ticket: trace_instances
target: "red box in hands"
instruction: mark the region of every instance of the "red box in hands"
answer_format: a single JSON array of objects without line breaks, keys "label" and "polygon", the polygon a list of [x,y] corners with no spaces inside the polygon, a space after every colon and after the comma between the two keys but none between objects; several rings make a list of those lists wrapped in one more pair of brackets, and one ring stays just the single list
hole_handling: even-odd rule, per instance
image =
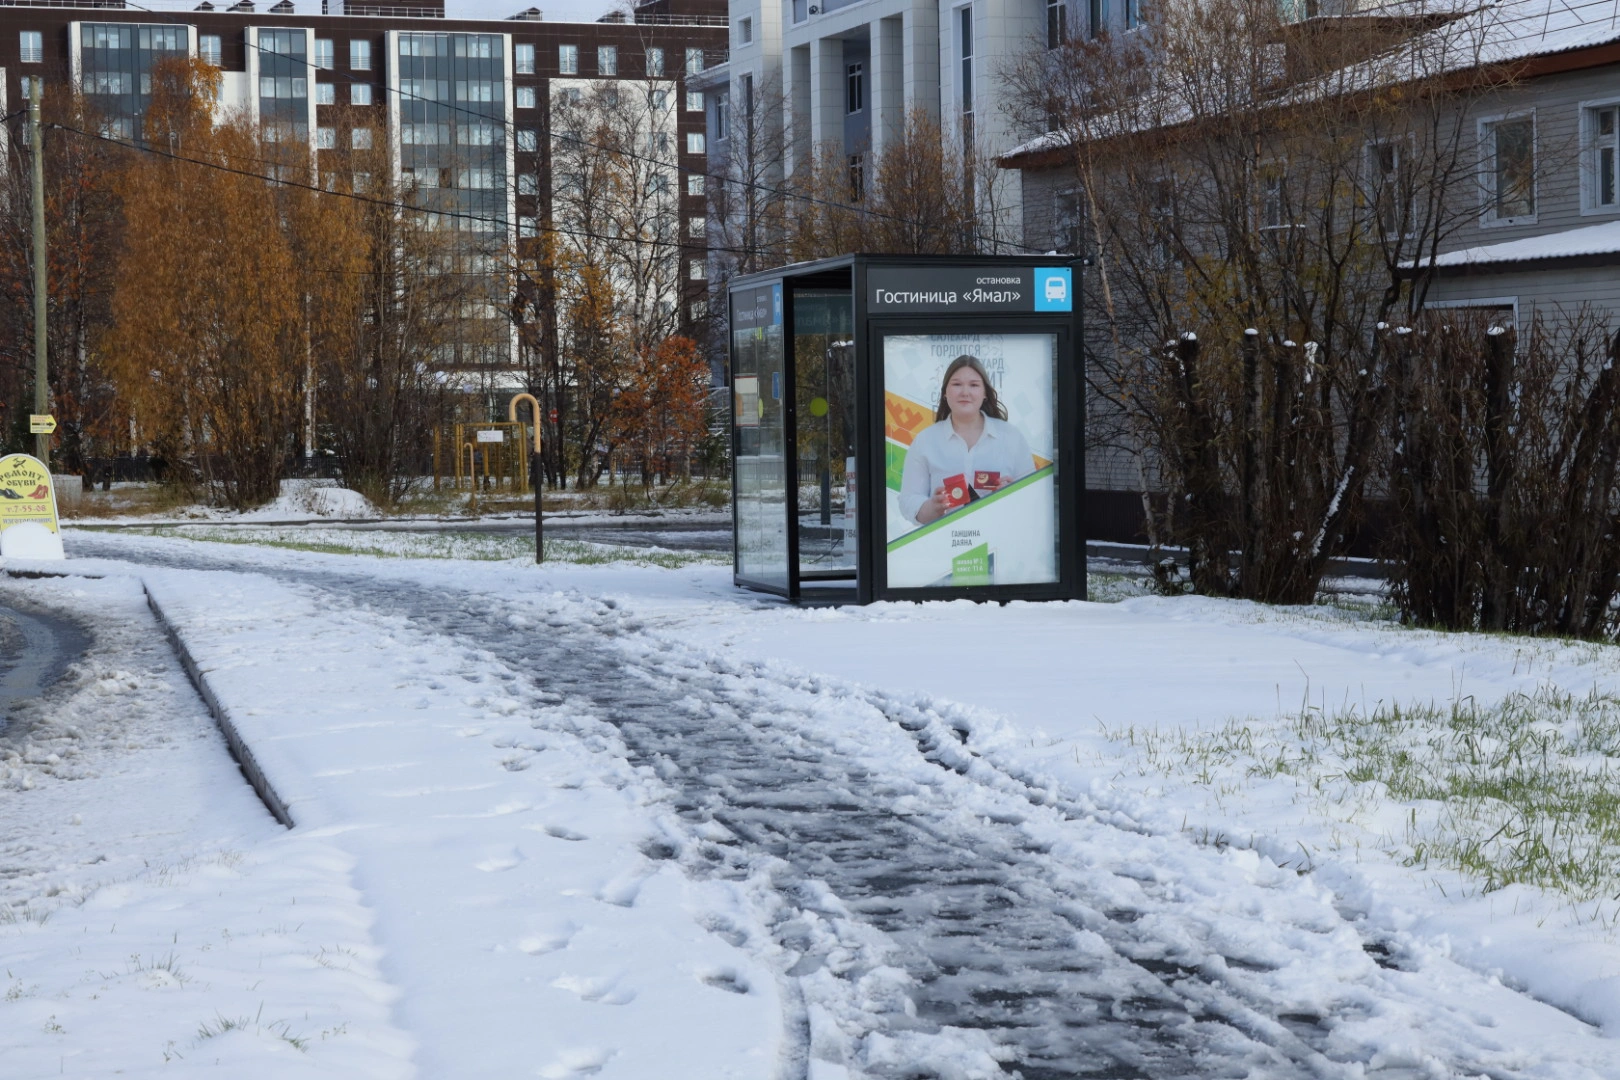
[{"label": "red box in hands", "polygon": [[969,501],[968,487],[964,474],[956,474],[945,479],[942,483],[943,493],[941,500],[945,509],[950,510],[966,505]]},{"label": "red box in hands", "polygon": [[978,470],[974,474],[973,486],[978,492],[986,494],[998,490],[1002,485],[1001,473],[997,471]]}]

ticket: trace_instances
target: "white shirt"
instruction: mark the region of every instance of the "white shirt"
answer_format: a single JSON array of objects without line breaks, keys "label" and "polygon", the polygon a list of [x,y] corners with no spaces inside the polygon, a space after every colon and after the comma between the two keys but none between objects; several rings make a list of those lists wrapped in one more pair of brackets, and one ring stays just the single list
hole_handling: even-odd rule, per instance
[{"label": "white shirt", "polygon": [[999,471],[1003,485],[1035,472],[1033,455],[1026,440],[1018,430],[1008,422],[986,416],[984,431],[971,449],[956,432],[948,418],[934,423],[916,436],[908,451],[903,469],[899,500],[900,512],[915,524],[919,509],[947,477],[961,474],[971,486],[976,471]]}]

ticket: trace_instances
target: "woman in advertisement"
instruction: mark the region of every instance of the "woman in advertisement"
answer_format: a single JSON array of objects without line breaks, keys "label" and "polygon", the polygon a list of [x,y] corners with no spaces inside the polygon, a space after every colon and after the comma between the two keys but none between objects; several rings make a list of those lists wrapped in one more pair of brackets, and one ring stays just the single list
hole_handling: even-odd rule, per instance
[{"label": "woman in advertisement", "polygon": [[1033,455],[1024,436],[1007,421],[1007,414],[978,357],[964,354],[953,360],[944,373],[935,423],[918,433],[906,454],[898,503],[905,517],[921,527],[1035,472]]}]

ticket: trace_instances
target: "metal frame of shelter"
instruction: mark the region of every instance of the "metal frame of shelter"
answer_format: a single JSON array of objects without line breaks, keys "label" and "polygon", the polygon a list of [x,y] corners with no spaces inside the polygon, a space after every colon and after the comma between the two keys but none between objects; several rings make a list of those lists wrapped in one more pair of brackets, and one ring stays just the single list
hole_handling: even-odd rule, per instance
[{"label": "metal frame of shelter", "polygon": [[[868,603],[881,600],[968,599],[982,601],[1084,599],[1085,547],[1082,516],[1084,423],[1078,260],[1055,256],[911,256],[855,254],[739,277],[728,284],[735,584],[805,603]],[[1035,435],[1030,475],[982,471],[985,490],[924,525],[921,512],[906,517],[902,492],[919,490],[904,466],[912,444],[945,407],[941,373],[950,371],[951,353],[982,353],[992,383],[1017,395],[1016,414]],[[1001,501],[1001,510],[973,506],[975,529],[959,528],[971,515],[952,516],[982,499]]]}]

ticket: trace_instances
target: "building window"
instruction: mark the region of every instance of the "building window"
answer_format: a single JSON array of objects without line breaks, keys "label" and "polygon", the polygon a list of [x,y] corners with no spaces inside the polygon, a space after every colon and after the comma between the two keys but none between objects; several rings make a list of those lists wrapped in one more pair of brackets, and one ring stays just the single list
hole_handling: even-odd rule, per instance
[{"label": "building window", "polygon": [[1108,0],[1088,0],[1088,12],[1089,36],[1094,39],[1099,37],[1106,32],[1108,16]]},{"label": "building window", "polygon": [[655,47],[646,50],[646,75],[656,77],[664,75],[664,49]]},{"label": "building window", "polygon": [[752,42],[753,38],[753,26],[752,19],[745,17],[738,20],[738,38],[739,44],[748,44]]},{"label": "building window", "polygon": [[353,173],[352,190],[358,193],[363,193],[370,190],[372,177],[370,172],[358,171]]},{"label": "building window", "polygon": [[222,66],[222,36],[215,34],[198,35],[199,57],[206,62],[216,67]]},{"label": "building window", "polygon": [[847,65],[846,76],[846,112],[850,114],[860,113],[864,106],[864,66],[861,62]]},{"label": "building window", "polygon": [[519,215],[518,220],[518,239],[531,239],[538,236],[537,217]]},{"label": "building window", "polygon": [[539,192],[538,175],[530,173],[520,173],[517,178],[517,194],[521,196],[537,196]]},{"label": "building window", "polygon": [[961,111],[965,114],[973,112],[973,27],[972,22],[973,10],[971,6],[960,8],[958,14],[958,27],[960,66],[960,92]]},{"label": "building window", "polygon": [[699,74],[704,70],[705,62],[704,50],[700,48],[686,48],[685,53],[685,70],[687,75]]},{"label": "building window", "polygon": [[559,73],[569,75],[578,73],[578,46],[569,44],[559,45]]},{"label": "building window", "polygon": [[652,141],[655,152],[659,154],[667,154],[670,149],[670,138],[668,132],[658,132],[654,134]]},{"label": "building window", "polygon": [[335,85],[331,83],[317,82],[316,87],[316,105],[330,105],[335,104]]},{"label": "building window", "polygon": [[1533,116],[1520,116],[1482,123],[1487,160],[1485,174],[1487,200],[1485,217],[1487,221],[1509,221],[1526,219],[1535,215],[1535,133]]},{"label": "building window", "polygon": [[650,101],[653,109],[659,111],[666,109],[667,105],[667,91],[659,89],[650,92]]},{"label": "building window", "polygon": [[520,152],[536,152],[538,143],[536,128],[517,128],[516,133],[516,149]]},{"label": "building window", "polygon": [[1585,189],[1585,204],[1587,209],[1610,209],[1620,206],[1620,140],[1620,105],[1611,104],[1585,109],[1583,117],[1587,150]]},{"label": "building window", "polygon": [[1062,45],[1067,38],[1067,0],[1047,0],[1046,11],[1046,36],[1048,49],[1055,49]]},{"label": "building window", "polygon": [[702,91],[694,90],[688,90],[685,97],[686,105],[686,110],[690,112],[702,112],[704,107],[703,96]]},{"label": "building window", "polygon": [[693,321],[698,321],[707,317],[708,313],[708,300],[699,300],[694,302],[690,306],[690,316]]},{"label": "building window", "polygon": [[371,128],[359,127],[351,130],[351,148],[355,150],[368,150],[373,148],[373,133]]},{"label": "building window", "polygon": [[848,194],[851,202],[861,202],[864,196],[864,155],[856,154],[850,156],[848,160]]},{"label": "building window", "polygon": [[308,99],[307,79],[298,77],[262,75],[260,79],[260,97],[264,99]]},{"label": "building window", "polygon": [[515,108],[534,108],[536,104],[536,89],[531,86],[520,86],[515,89]]},{"label": "building window", "polygon": [[22,63],[43,63],[43,33],[38,31],[24,31],[19,34],[20,44],[20,59]]},{"label": "building window", "polygon": [[1289,224],[1286,207],[1285,175],[1281,167],[1276,165],[1262,166],[1259,175],[1259,224],[1262,229],[1280,229]]},{"label": "building window", "polygon": [[1160,180],[1153,183],[1150,191],[1152,202],[1149,211],[1149,222],[1152,256],[1156,265],[1167,266],[1176,263],[1180,247],[1179,224],[1176,206],[1176,194],[1174,182],[1170,180]]},{"label": "building window", "polygon": [[1127,29],[1133,29],[1141,25],[1140,0],[1123,0],[1124,6],[1124,21]]},{"label": "building window", "polygon": [[373,104],[373,86],[368,83],[353,83],[350,87],[350,104],[358,106],[368,106]]},{"label": "building window", "polygon": [[535,75],[536,49],[533,44],[524,44],[520,43],[514,45],[514,74],[521,75]]},{"label": "building window", "polygon": [[703,238],[706,234],[706,218],[702,217],[693,217],[688,220],[688,231],[690,237],[697,238]]},{"label": "building window", "polygon": [[320,69],[332,70],[335,66],[334,55],[334,42],[330,39],[315,39],[314,66]]},{"label": "building window", "polygon": [[706,138],[703,132],[689,132],[686,136],[686,150],[688,154],[700,155],[706,153]]},{"label": "building window", "polygon": [[335,128],[328,126],[318,126],[316,130],[316,145],[318,149],[334,149],[336,145]]},{"label": "building window", "polygon": [[1408,157],[1405,145],[1399,141],[1371,144],[1367,149],[1368,163],[1369,202],[1374,207],[1377,226],[1384,235],[1391,236],[1410,231],[1411,190],[1408,173]]},{"label": "building window", "polygon": [[355,70],[371,70],[371,42],[367,40],[351,40],[350,45],[350,69]]},{"label": "building window", "polygon": [[688,273],[689,280],[698,281],[706,280],[707,276],[706,269],[706,262],[703,260],[692,260],[689,262]]},{"label": "building window", "polygon": [[689,174],[687,178],[687,194],[690,196],[702,196],[705,192],[705,177],[701,174]]},{"label": "building window", "polygon": [[[38,76],[23,76],[21,80],[21,91],[25,101],[31,101],[43,94],[43,79]],[[133,125],[128,118],[115,118],[102,126],[105,132],[111,135],[128,138],[133,136]]]},{"label": "building window", "polygon": [[598,46],[597,54],[598,71],[600,75],[609,76],[617,74],[617,46]]},{"label": "building window", "polygon": [[728,95],[724,92],[715,94],[714,101],[715,108],[714,117],[714,129],[718,140],[726,138],[727,127],[729,119],[729,106]]}]

